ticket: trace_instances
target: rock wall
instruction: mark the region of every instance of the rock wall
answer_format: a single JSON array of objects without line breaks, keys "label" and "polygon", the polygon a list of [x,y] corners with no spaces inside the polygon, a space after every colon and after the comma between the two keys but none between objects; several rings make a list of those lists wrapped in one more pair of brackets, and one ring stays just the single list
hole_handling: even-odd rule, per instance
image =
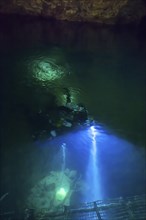
[{"label": "rock wall", "polygon": [[0,0],[0,13],[8,13],[25,14],[41,16],[46,17],[50,17],[61,20],[75,21],[94,22],[102,24],[116,24],[135,23],[139,23],[146,15],[146,5],[145,0]]}]

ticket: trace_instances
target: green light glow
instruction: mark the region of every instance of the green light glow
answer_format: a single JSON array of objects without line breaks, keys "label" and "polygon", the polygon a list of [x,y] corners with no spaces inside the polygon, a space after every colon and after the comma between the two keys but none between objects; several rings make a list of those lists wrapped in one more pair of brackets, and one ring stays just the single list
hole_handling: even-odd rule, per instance
[{"label": "green light glow", "polygon": [[60,201],[65,199],[65,198],[67,194],[66,190],[62,187],[58,189],[56,193],[56,199]]},{"label": "green light glow", "polygon": [[51,81],[61,78],[64,74],[64,72],[61,67],[56,64],[52,61],[48,59],[43,59],[45,60],[39,60],[33,61],[32,67],[33,71],[33,74],[35,78],[41,81]]}]

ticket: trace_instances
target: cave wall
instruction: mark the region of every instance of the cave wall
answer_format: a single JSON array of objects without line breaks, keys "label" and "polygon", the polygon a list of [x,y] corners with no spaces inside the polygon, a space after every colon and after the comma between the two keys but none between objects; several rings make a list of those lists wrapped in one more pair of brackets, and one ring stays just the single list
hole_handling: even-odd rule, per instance
[{"label": "cave wall", "polygon": [[10,13],[32,15],[47,17],[51,17],[60,20],[77,21],[94,22],[102,24],[122,24],[133,23],[138,24],[146,15],[146,5],[145,0],[0,0],[0,13]]}]

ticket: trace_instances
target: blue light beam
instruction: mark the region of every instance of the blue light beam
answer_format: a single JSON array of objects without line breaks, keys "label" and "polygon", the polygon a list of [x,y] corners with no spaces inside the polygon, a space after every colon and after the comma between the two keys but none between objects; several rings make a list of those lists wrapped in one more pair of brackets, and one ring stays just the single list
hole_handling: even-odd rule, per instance
[{"label": "blue light beam", "polygon": [[93,201],[101,199],[101,191],[100,180],[99,163],[98,146],[98,142],[97,144],[96,137],[97,139],[99,135],[100,137],[100,132],[93,126],[91,126],[89,130],[89,134],[91,138],[91,143],[90,150],[89,161],[87,169],[87,180],[89,192],[86,199],[88,201]]}]

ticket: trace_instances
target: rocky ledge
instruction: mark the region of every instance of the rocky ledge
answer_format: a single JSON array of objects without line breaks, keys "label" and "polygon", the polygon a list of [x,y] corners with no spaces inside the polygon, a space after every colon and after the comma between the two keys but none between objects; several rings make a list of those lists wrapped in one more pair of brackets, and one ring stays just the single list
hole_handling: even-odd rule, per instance
[{"label": "rocky ledge", "polygon": [[0,13],[5,14],[17,14],[32,15],[46,17],[50,17],[54,18],[58,20],[77,21],[90,22],[94,22],[100,24],[112,24],[110,25],[119,24],[139,24],[142,20],[146,18],[146,4],[145,0],[0,0]]}]

